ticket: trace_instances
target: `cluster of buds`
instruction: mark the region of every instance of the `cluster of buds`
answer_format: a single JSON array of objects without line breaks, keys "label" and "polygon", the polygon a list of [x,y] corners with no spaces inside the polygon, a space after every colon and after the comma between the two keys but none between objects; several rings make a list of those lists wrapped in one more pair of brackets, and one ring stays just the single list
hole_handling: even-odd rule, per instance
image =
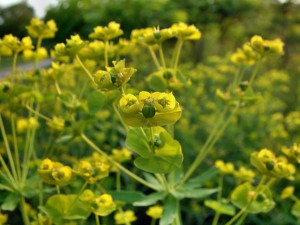
[{"label": "cluster of buds", "polygon": [[113,61],[113,67],[106,67],[106,71],[102,70],[98,70],[93,76],[94,76],[94,80],[98,87],[103,90],[105,91],[118,89],[119,88],[126,84],[130,79],[132,75],[136,72],[136,69],[132,68],[133,67],[126,68],[125,65],[125,60],[121,60],[119,61]]},{"label": "cluster of buds", "polygon": [[128,149],[127,148],[124,148],[120,149],[113,149],[112,152],[111,158],[115,161],[119,163],[121,163],[131,160],[132,156],[132,152]]},{"label": "cluster of buds", "polygon": [[29,35],[34,38],[39,38],[46,39],[53,38],[58,29],[54,20],[50,20],[45,23],[45,22],[37,18],[32,18],[30,22],[30,25],[25,27],[27,30]]},{"label": "cluster of buds", "polygon": [[263,57],[264,56],[270,54],[279,55],[283,55],[284,53],[284,52],[283,48],[284,44],[280,39],[270,40],[265,40],[260,36],[256,35],[251,38],[250,43],[251,47]]},{"label": "cluster of buds", "polygon": [[283,48],[284,44],[280,39],[270,40],[264,40],[261,36],[255,35],[251,38],[250,42],[244,44],[242,48],[240,48],[235,52],[231,55],[231,61],[236,64],[245,65],[252,65],[258,60],[268,55],[281,55],[285,54]]},{"label": "cluster of buds", "polygon": [[284,157],[276,157],[274,153],[270,150],[266,149],[263,149],[258,152],[255,152],[251,154],[251,163],[260,173],[269,177],[276,178],[286,178],[291,180],[294,179],[293,175],[296,171],[295,166],[292,164],[288,163],[287,159]]},{"label": "cluster of buds", "polygon": [[231,56],[230,59],[233,63],[241,65],[253,65],[259,58],[259,54],[248,44],[250,43],[247,43],[243,45],[242,48],[238,48]]},{"label": "cluster of buds", "polygon": [[112,196],[108,194],[96,195],[92,190],[88,189],[87,189],[83,191],[84,192],[80,195],[79,199],[83,202],[89,203],[92,211],[95,215],[100,216],[106,216],[110,214],[116,209],[116,205],[112,198]]},{"label": "cluster of buds", "polygon": [[233,174],[234,170],[234,165],[231,163],[225,163],[225,162],[221,160],[217,160],[215,163],[215,168],[216,166],[219,170],[221,174]]},{"label": "cluster of buds", "polygon": [[109,175],[110,165],[107,161],[107,160],[97,153],[95,153],[90,157],[88,157],[81,160],[79,162],[76,169],[76,173],[79,175],[89,183],[94,183],[99,180]]},{"label": "cluster of buds", "polygon": [[188,25],[184,23],[175,23],[177,24],[173,24],[170,28],[167,28],[161,29],[157,27],[151,28],[139,29],[133,30],[131,34],[131,38],[133,42],[150,46],[158,45],[167,40],[172,38],[176,38],[183,41],[184,40],[199,40],[201,37],[201,32],[193,25]]},{"label": "cluster of buds", "polygon": [[42,47],[39,48],[35,51],[31,50],[27,49],[29,50],[24,50],[23,53],[23,59],[26,61],[32,61],[36,59],[39,61],[41,61],[47,58],[48,57],[48,53],[46,48]]},{"label": "cluster of buds", "polygon": [[20,40],[16,37],[11,34],[7,34],[9,35],[5,35],[2,40],[0,38],[0,55],[7,56],[27,50],[29,50],[33,49],[32,41],[30,37],[25,37]]},{"label": "cluster of buds", "polygon": [[111,22],[107,25],[109,26],[102,27],[104,26],[98,26],[94,28],[94,32],[92,32],[89,36],[90,38],[95,39],[106,41],[112,40],[113,39],[123,34],[123,32],[120,28],[120,24],[119,24],[115,22]]},{"label": "cluster of buds", "polygon": [[38,127],[39,125],[39,123],[36,118],[32,117],[28,118],[19,118],[17,121],[17,131],[21,133],[25,132],[29,129],[33,129]]},{"label": "cluster of buds", "polygon": [[72,181],[73,175],[74,175],[71,167],[61,164],[63,163],[53,161],[47,158],[42,161],[38,169],[38,173],[39,175],[43,180],[45,182],[49,184],[63,186],[68,184]]},{"label": "cluster of buds", "polygon": [[54,53],[53,51],[52,56],[56,59],[60,61],[66,61],[71,57],[75,56],[85,45],[85,42],[81,39],[79,35],[72,35],[71,38],[66,40],[66,44],[62,43],[60,43],[56,44],[54,48]]},{"label": "cluster of buds", "polygon": [[49,126],[52,131],[62,131],[64,129],[65,125],[65,120],[59,117],[55,116],[54,117],[53,115],[52,120],[47,121],[47,126]]},{"label": "cluster of buds", "polygon": [[294,143],[290,148],[286,147],[284,147],[282,148],[282,152],[286,155],[294,159],[300,164],[300,145],[296,143]]},{"label": "cluster of buds", "polygon": [[116,224],[128,224],[137,220],[137,216],[136,218],[134,211],[130,210],[125,210],[127,211],[118,212],[114,215],[114,219]]},{"label": "cluster of buds", "polygon": [[126,124],[134,127],[143,126],[161,126],[170,124],[174,124],[181,116],[181,108],[172,93],[159,92],[155,92],[151,93],[145,91],[141,91],[137,97],[131,94],[127,94],[120,99],[119,106],[119,110],[122,117]]}]

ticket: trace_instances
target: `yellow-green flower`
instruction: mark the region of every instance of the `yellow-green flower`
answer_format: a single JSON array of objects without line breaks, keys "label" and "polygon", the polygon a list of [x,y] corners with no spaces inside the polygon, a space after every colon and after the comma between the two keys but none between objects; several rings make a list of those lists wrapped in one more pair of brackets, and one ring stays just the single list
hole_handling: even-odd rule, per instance
[{"label": "yellow-green flower", "polygon": [[25,50],[32,49],[33,49],[32,41],[30,37],[23,37],[21,40],[21,41],[16,37],[11,34],[4,36],[3,41],[2,43],[12,51],[12,52],[17,53],[18,53]]},{"label": "yellow-green flower", "polygon": [[242,166],[242,167],[238,168],[240,169],[236,171],[234,171],[233,176],[242,181],[251,181],[249,182],[253,181],[254,177],[256,176],[255,172]]},{"label": "yellow-green flower", "polygon": [[8,220],[8,215],[7,214],[3,214],[0,210],[0,225],[5,224]]},{"label": "yellow-green flower", "polygon": [[168,28],[164,29],[155,28],[151,29],[146,29],[143,34],[140,38],[140,39],[144,44],[152,46],[150,45],[153,45],[160,44],[166,40],[172,38],[174,35],[172,30]]},{"label": "yellow-green flower", "polygon": [[57,181],[58,185],[65,185],[71,181],[72,175],[72,169],[68,166],[64,166],[57,168],[53,168],[51,173],[53,178]]},{"label": "yellow-green flower", "polygon": [[41,47],[36,51],[28,50],[24,50],[23,53],[23,59],[28,61],[32,60],[30,61],[37,59],[38,61],[42,61],[42,60],[47,58],[48,57],[48,53],[46,48],[42,47]]},{"label": "yellow-green flower", "polygon": [[295,166],[287,162],[287,159],[283,157],[276,157],[274,153],[270,150],[266,149],[263,149],[258,152],[255,152],[251,154],[251,164],[256,167],[259,171],[261,173],[267,176],[277,178],[283,178],[290,179],[290,180],[294,179],[293,176],[296,171]]},{"label": "yellow-green flower", "polygon": [[215,163],[215,167],[217,167],[223,175],[224,174],[232,174],[234,171],[234,165],[231,163],[225,163],[225,162],[221,160],[217,160]]},{"label": "yellow-green flower", "polygon": [[261,36],[255,35],[251,38],[250,43],[254,50],[258,52],[261,56],[264,56],[268,54],[281,55],[285,54],[284,53],[284,48],[283,50],[284,44],[280,39],[270,40],[264,40]]},{"label": "yellow-green flower", "polygon": [[[129,112],[125,106],[126,102],[123,98],[121,103],[119,101],[119,109],[120,113],[126,124],[136,127],[141,126],[161,126],[174,123],[180,118],[181,114],[181,109],[178,103],[172,93],[163,93],[158,92],[150,93],[145,91],[141,91],[137,97],[138,101],[138,107],[134,105],[135,109],[133,112]],[[140,110],[136,111],[137,107]]]},{"label": "yellow-green flower", "polygon": [[136,217],[134,211],[130,210],[127,210],[123,212],[117,212],[114,216],[114,217],[116,224],[126,224],[136,221],[137,218]]},{"label": "yellow-green flower", "polygon": [[32,18],[30,22],[30,25],[25,27],[27,30],[29,35],[34,38],[42,38],[44,39],[53,38],[58,29],[54,20],[50,20],[45,23],[41,20],[37,18]]},{"label": "yellow-green flower", "polygon": [[104,26],[98,26],[94,28],[94,32],[89,35],[90,38],[102,40],[107,41],[111,40],[123,34],[123,32],[120,28],[120,24],[115,22],[111,22],[107,25],[109,26],[102,27]]},{"label": "yellow-green flower", "polygon": [[147,215],[154,219],[158,219],[161,218],[163,211],[163,207],[159,205],[154,205],[156,206],[153,206],[149,208],[148,209],[146,212]]},{"label": "yellow-green flower", "polygon": [[131,67],[125,67],[125,60],[122,60],[118,61],[113,61],[113,67],[106,67],[106,71],[102,70],[98,70],[93,76],[95,81],[99,88],[105,91],[118,89],[119,88],[126,84],[130,79],[132,75],[136,72],[136,69],[135,69]]},{"label": "yellow-green flower", "polygon": [[137,113],[139,110],[139,102],[136,96],[135,96],[131,94],[127,94],[121,98],[120,101],[120,109],[121,107],[123,111],[127,113]]},{"label": "yellow-green flower", "polygon": [[106,216],[113,212],[116,208],[116,205],[113,200],[111,195],[107,194],[103,194],[103,195],[96,197],[92,200],[91,204],[91,208],[94,214],[95,214],[99,216]]},{"label": "yellow-green flower", "polygon": [[95,195],[92,190],[88,189],[85,189],[80,196],[79,199],[84,202],[90,202],[94,199]]},{"label": "yellow-green flower", "polygon": [[180,23],[173,24],[171,27],[171,29],[176,37],[179,39],[186,40],[199,40],[201,37],[201,32],[193,25],[188,25],[184,23],[180,22]]},{"label": "yellow-green flower", "polygon": [[47,123],[46,123],[52,130],[57,131],[62,131],[64,128],[65,124],[65,120],[59,117],[53,116],[52,120],[51,121],[47,121]]},{"label": "yellow-green flower", "polygon": [[13,53],[11,49],[4,44],[4,43],[0,38],[0,56],[11,56]]},{"label": "yellow-green flower", "polygon": [[116,161],[120,163],[131,160],[132,155],[131,151],[126,148],[121,148],[123,149],[114,149],[113,148],[111,157]]},{"label": "yellow-green flower", "polygon": [[293,196],[295,188],[294,186],[289,186],[285,188],[284,188],[281,193],[280,198],[282,199],[286,199],[292,196]]}]

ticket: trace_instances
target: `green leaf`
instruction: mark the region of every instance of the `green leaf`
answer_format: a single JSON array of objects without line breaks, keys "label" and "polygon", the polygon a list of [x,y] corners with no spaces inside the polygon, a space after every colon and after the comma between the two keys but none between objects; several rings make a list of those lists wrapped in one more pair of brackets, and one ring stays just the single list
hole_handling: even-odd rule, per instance
[{"label": "green leaf", "polygon": [[213,200],[206,200],[205,202],[204,200],[204,205],[209,208],[213,209],[215,211],[220,214],[224,214],[232,216],[235,214],[235,208],[224,201],[220,202]]},{"label": "green leaf", "polygon": [[140,201],[145,198],[145,196],[142,192],[134,191],[110,191],[109,194],[111,194],[114,200],[120,201],[128,203],[132,203],[138,201]]},{"label": "green leaf", "polygon": [[163,208],[163,211],[162,216],[159,222],[159,225],[168,225],[172,223],[176,216],[178,207],[178,203],[174,197],[170,195],[166,198]]},{"label": "green leaf", "polygon": [[201,188],[203,189],[199,189],[185,188],[187,189],[182,188],[178,188],[173,192],[171,193],[173,194],[175,198],[179,199],[190,198],[194,198],[196,199],[203,198],[209,195],[216,193],[218,190],[218,188],[211,189],[207,189]]},{"label": "green leaf", "polygon": [[126,138],[126,142],[125,142],[128,148],[141,156],[145,158],[147,158],[151,156],[151,148],[150,148],[148,139],[141,130],[143,128],[133,128],[129,130]]},{"label": "green leaf", "polygon": [[104,105],[106,101],[106,96],[100,92],[96,91],[94,91],[90,93],[89,94],[87,97],[87,102],[90,114],[91,113],[95,113],[101,109]]},{"label": "green leaf", "polygon": [[156,192],[154,193],[153,193],[147,196],[145,196],[142,200],[134,202],[133,205],[136,206],[149,206],[155,204],[157,201],[162,200],[166,197],[166,193],[164,192]]},{"label": "green leaf", "polygon": [[165,91],[168,85],[166,79],[160,74],[154,73],[150,75],[147,80],[149,83],[150,90],[151,89],[155,91],[159,91],[161,92]]},{"label": "green leaf", "polygon": [[75,220],[84,219],[88,218],[91,212],[91,211],[88,205],[78,200],[77,195],[65,195],[59,194],[61,195],[54,195],[49,198],[46,203],[45,206],[40,207],[41,210],[49,216],[54,223],[58,225],[63,224],[64,224],[71,221],[69,220]]},{"label": "green leaf", "polygon": [[298,218],[300,218],[300,201],[297,201],[293,206],[291,211],[292,215],[293,215]]},{"label": "green leaf", "polygon": [[18,205],[18,204],[20,200],[20,195],[18,193],[12,192],[10,193],[9,193],[7,197],[4,200],[3,205],[2,203],[1,207],[3,210],[11,211],[15,210]]},{"label": "green leaf", "polygon": [[219,172],[219,169],[215,167],[213,167],[208,170],[202,173],[198,176],[189,180],[186,184],[183,185],[184,188],[192,188],[201,187],[206,181],[210,180],[216,176]]},{"label": "green leaf", "polygon": [[257,196],[253,201],[253,197],[255,193],[255,188],[249,182],[245,182],[247,183],[242,184],[235,188],[231,195],[231,202],[237,207],[241,209],[246,209],[246,212],[256,214],[254,213],[269,212],[275,205],[275,204],[272,198],[271,192],[269,188],[265,186],[263,187],[261,191],[258,192]]},{"label": "green leaf", "polygon": [[143,173],[146,180],[147,181],[157,187],[158,189],[163,190],[164,190],[164,188],[158,180],[152,175],[148,173]]}]

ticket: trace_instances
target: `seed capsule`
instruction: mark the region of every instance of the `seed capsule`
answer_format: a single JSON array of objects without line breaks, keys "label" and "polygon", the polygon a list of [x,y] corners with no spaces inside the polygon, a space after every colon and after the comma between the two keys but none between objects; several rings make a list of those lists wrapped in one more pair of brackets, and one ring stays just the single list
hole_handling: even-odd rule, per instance
[{"label": "seed capsule", "polygon": [[155,107],[153,105],[145,104],[143,108],[142,109],[142,113],[145,118],[153,118],[156,112]]}]

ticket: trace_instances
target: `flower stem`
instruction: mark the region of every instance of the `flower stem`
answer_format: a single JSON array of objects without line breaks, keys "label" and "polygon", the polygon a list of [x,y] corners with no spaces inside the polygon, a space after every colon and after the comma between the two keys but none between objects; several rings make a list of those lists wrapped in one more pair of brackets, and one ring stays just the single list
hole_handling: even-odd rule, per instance
[{"label": "flower stem", "polygon": [[153,49],[153,47],[149,46],[148,48],[151,56],[158,70],[161,68],[160,64],[155,53]]},{"label": "flower stem", "polygon": [[15,78],[16,66],[17,62],[18,52],[15,52],[13,56],[12,69],[12,74],[11,81],[14,82]]},{"label": "flower stem", "polygon": [[38,51],[41,46],[42,42],[42,37],[38,37],[36,48],[36,54],[34,64],[34,70],[38,69]]},{"label": "flower stem", "polygon": [[166,64],[164,55],[163,51],[162,44],[159,44],[159,53],[163,68],[166,68]]},{"label": "flower stem", "polygon": [[175,57],[173,67],[176,71],[178,65],[179,59],[181,52],[182,46],[184,41],[182,39],[178,39],[177,44],[176,42]]},{"label": "flower stem", "polygon": [[96,225],[100,225],[100,223],[99,216],[95,214]]},{"label": "flower stem", "polygon": [[77,61],[80,65],[87,75],[91,80],[93,83],[95,82],[93,77],[91,73],[89,71],[84,65],[78,55],[78,53],[75,58],[76,58]]},{"label": "flower stem", "polygon": [[137,181],[150,188],[154,190],[158,190],[159,189],[150,183],[141,178],[130,171],[114,160],[108,155],[93,143],[86,135],[82,134],[81,133],[81,138],[92,148],[103,156],[109,161],[115,165],[113,166],[115,166],[123,172],[125,173],[132,178]]},{"label": "flower stem", "polygon": [[30,223],[26,208],[26,204],[25,199],[22,195],[20,198],[20,210],[22,215],[23,223],[25,225],[30,225]]},{"label": "flower stem", "polygon": [[106,39],[105,44],[104,53],[105,67],[109,66],[108,59],[108,51],[109,43]]}]

